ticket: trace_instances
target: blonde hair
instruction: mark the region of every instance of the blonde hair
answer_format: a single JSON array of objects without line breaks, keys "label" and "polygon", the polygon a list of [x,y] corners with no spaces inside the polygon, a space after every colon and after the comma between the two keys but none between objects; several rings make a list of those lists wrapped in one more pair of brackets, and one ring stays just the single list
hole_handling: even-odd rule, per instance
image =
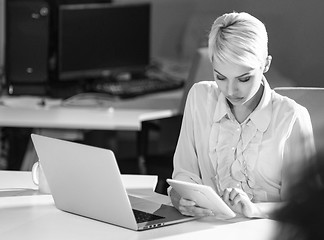
[{"label": "blonde hair", "polygon": [[265,26],[261,21],[249,14],[244,12],[238,13],[234,12],[222,15],[215,20],[211,28],[209,35],[208,46],[209,56],[212,63],[217,59],[223,62],[230,62],[255,68],[264,64],[268,55],[268,35]]}]

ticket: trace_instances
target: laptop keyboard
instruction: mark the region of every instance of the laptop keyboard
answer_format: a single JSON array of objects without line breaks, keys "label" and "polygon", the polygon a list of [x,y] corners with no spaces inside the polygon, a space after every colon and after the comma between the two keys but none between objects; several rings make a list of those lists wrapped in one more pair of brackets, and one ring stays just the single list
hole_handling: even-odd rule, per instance
[{"label": "laptop keyboard", "polygon": [[165,217],[160,216],[145,212],[139,210],[133,209],[133,212],[135,216],[137,223],[139,223],[151,221],[161,219]]}]

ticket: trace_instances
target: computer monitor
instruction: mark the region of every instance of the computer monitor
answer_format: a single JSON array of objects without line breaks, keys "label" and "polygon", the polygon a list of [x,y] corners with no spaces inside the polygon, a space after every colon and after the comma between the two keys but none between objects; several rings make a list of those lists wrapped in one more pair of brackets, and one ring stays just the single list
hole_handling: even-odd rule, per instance
[{"label": "computer monitor", "polygon": [[59,6],[58,13],[58,34],[57,77],[59,81],[69,81],[100,78],[109,75],[115,71],[129,71],[143,69],[150,63],[150,3],[122,4],[96,3],[94,4],[69,4]]}]

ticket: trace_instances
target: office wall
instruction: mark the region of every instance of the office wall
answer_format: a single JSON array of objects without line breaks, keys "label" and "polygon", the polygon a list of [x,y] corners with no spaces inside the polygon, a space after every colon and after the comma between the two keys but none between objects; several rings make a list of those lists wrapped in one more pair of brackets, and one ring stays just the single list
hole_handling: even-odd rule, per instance
[{"label": "office wall", "polygon": [[196,1],[199,2],[199,0],[114,0],[114,2],[124,3],[131,2],[131,3],[138,2],[151,2],[151,39],[152,43],[151,48],[151,54],[153,58],[158,57],[182,60],[181,45],[181,40],[185,30],[185,27],[191,16],[194,13],[196,5]]},{"label": "office wall", "polygon": [[[162,34],[159,39],[160,43],[155,46],[155,51],[156,55],[170,53],[162,46],[169,44],[168,49],[173,49],[172,53],[176,57],[190,57],[197,43],[194,44],[194,37],[199,38],[208,31],[210,26],[215,18],[225,12],[238,11],[245,11],[250,13],[261,19],[266,25],[269,35],[269,49],[270,53],[273,57],[273,66],[281,77],[294,81],[296,85],[305,86],[324,86],[324,49],[323,45],[324,39],[324,31],[322,25],[322,18],[324,6],[324,1],[320,0],[285,0],[281,1],[275,0],[188,0],[180,6],[171,7],[172,13],[184,11],[181,15],[175,17],[173,14],[169,14],[167,9],[162,8],[159,13],[160,17],[166,20],[160,27],[168,29],[168,34],[163,36],[163,30],[158,30],[157,34]],[[171,30],[177,31],[183,34],[184,38],[179,37],[174,43],[170,41],[178,37]],[[206,28],[199,31],[191,29],[198,26]],[[153,4],[159,5],[161,1],[153,0]],[[178,0],[166,1],[172,5]]]},{"label": "office wall", "polygon": [[232,11],[246,11],[260,18],[266,25],[269,35],[269,50],[273,57],[273,66],[284,76],[291,79],[301,86],[324,86],[324,49],[323,45],[324,39],[324,31],[322,25],[322,19],[324,7],[324,1],[320,0],[311,0],[307,1],[301,0],[284,0],[280,1],[274,0],[219,0],[215,1],[211,0],[205,0],[201,1],[197,1],[197,12],[209,14],[214,11],[216,13]]},{"label": "office wall", "polygon": [[[324,86],[324,49],[323,45],[324,39],[324,31],[322,27],[322,18],[324,6],[324,1],[320,0],[284,0],[280,1],[276,0],[146,0],[151,2],[153,7],[152,32],[152,57],[174,58],[180,61],[186,61],[191,58],[195,48],[203,44],[208,31],[213,20],[218,16],[226,12],[237,11],[245,11],[250,13],[261,19],[266,25],[269,35],[269,50],[273,58],[272,66],[281,77],[293,81],[296,85],[305,86]],[[142,0],[115,0],[120,2],[135,1],[144,1]]]}]

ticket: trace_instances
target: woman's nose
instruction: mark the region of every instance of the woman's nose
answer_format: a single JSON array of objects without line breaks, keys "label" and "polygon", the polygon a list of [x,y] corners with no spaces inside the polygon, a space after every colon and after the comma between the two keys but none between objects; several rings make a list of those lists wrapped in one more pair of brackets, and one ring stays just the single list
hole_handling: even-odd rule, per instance
[{"label": "woman's nose", "polygon": [[232,94],[233,96],[236,90],[236,85],[235,81],[230,81],[232,80],[228,81],[227,87],[227,91],[228,95],[232,96]]}]

